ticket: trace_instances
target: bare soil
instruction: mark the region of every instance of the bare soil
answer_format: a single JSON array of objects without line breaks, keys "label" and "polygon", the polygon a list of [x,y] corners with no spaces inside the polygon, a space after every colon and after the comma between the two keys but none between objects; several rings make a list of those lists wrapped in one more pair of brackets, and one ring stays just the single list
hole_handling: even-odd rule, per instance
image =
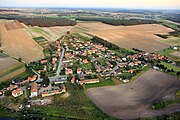
[{"label": "bare soil", "polygon": [[130,83],[121,85],[113,86],[109,86],[97,88],[91,88],[87,90],[87,94],[90,99],[103,111],[109,115],[113,116],[119,119],[136,119],[140,117],[151,117],[158,116],[166,114],[168,114],[180,111],[180,104],[169,106],[164,109],[158,110],[150,110],[150,106],[156,101],[163,100],[175,99],[174,95],[176,91],[180,89],[180,79],[170,75],[157,71],[150,69],[150,70],[146,72],[142,75],[136,80]]}]

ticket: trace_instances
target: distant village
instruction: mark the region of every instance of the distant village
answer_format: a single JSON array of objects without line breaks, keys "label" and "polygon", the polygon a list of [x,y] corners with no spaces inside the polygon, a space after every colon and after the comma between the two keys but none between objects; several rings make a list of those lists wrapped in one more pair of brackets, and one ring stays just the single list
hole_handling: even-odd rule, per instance
[{"label": "distant village", "polygon": [[[65,83],[69,82],[74,85],[82,86],[86,84],[92,84],[101,82],[100,78],[107,80],[111,79],[112,76],[124,83],[129,82],[134,75],[139,72],[145,67],[149,66],[151,64],[152,68],[157,70],[161,69],[152,62],[163,61],[169,62],[169,60],[164,56],[152,53],[144,52],[137,52],[133,54],[128,54],[125,56],[121,57],[114,51],[106,47],[101,44],[95,44],[91,39],[85,39],[78,35],[67,35],[62,38],[62,40],[58,40],[53,43],[53,48],[50,53],[49,57],[45,58],[45,59],[30,63],[28,66],[33,71],[34,75],[27,78],[28,79],[17,81],[12,81],[12,84],[0,91],[4,93],[10,90],[12,97],[17,97],[25,94],[29,101],[28,107],[30,107],[31,102],[35,102],[32,99],[38,97],[40,101],[36,100],[37,102],[41,101],[41,105],[45,105],[47,102],[42,102],[42,98],[50,97],[57,94],[61,94],[66,92],[68,88],[66,88]],[[43,77],[41,76],[46,76],[49,81],[48,85],[43,85]]]}]

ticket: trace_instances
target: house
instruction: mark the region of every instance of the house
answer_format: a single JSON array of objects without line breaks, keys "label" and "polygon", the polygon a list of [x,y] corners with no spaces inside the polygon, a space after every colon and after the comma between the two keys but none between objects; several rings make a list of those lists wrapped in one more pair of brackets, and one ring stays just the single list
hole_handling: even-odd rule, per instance
[{"label": "house", "polygon": [[79,81],[79,83],[80,85],[93,83],[97,83],[100,82],[99,79],[85,79],[87,80]]},{"label": "house", "polygon": [[41,60],[40,63],[43,64],[47,63],[49,61],[47,60]]},{"label": "house", "polygon": [[95,67],[97,72],[101,72],[101,71],[100,67],[96,65]]},{"label": "house", "polygon": [[52,64],[55,64],[57,62],[57,58],[55,57],[53,57],[52,60]]},{"label": "house", "polygon": [[35,82],[33,82],[31,86],[31,96],[29,97],[36,97],[38,94],[38,84]]},{"label": "house", "polygon": [[92,74],[92,70],[86,70],[85,73],[88,74]]},{"label": "house", "polygon": [[73,70],[68,68],[65,70],[65,73],[66,75],[73,74]]},{"label": "house", "polygon": [[71,83],[73,84],[75,81],[75,76],[72,76]]},{"label": "house", "polygon": [[77,68],[77,74],[81,74],[82,70],[81,68]]},{"label": "house", "polygon": [[12,91],[12,96],[17,97],[23,94],[23,90],[21,88],[17,88],[17,89]]},{"label": "house", "polygon": [[47,91],[49,92],[44,92],[40,95],[43,97],[46,97],[51,96],[62,93],[61,91],[57,89],[58,90]]},{"label": "house", "polygon": [[32,82],[36,80],[37,76],[37,75],[32,76],[34,77],[28,77],[28,81],[31,81]]},{"label": "house", "polygon": [[11,86],[7,87],[7,90],[12,90],[18,88],[18,86],[16,85],[9,85]]}]

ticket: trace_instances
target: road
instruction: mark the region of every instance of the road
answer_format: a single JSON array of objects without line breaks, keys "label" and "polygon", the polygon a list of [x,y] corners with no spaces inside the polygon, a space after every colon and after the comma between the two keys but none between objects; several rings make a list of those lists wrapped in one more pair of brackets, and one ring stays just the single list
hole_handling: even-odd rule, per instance
[{"label": "road", "polygon": [[66,49],[62,48],[61,56],[60,57],[58,67],[56,72],[56,76],[59,77],[60,75],[61,70],[62,62],[64,55],[65,50]]}]

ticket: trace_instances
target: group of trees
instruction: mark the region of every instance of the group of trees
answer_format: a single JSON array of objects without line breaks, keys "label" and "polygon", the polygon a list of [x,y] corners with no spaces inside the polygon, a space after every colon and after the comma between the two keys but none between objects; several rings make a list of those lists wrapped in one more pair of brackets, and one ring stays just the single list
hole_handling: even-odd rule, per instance
[{"label": "group of trees", "polygon": [[109,48],[110,49],[115,50],[120,48],[118,46],[107,41],[99,37],[95,36],[91,39],[94,43],[98,44],[102,44],[104,46]]},{"label": "group of trees", "polygon": [[83,17],[80,17],[76,18],[76,20],[87,21],[99,21],[103,23],[117,26],[120,25],[127,26],[132,25],[147,24],[158,24],[159,22],[153,20],[143,19],[112,19],[98,18]]},{"label": "group of trees", "polygon": [[20,22],[22,22],[27,25],[36,26],[43,27],[58,26],[73,26],[77,24],[76,21],[66,19],[62,18],[51,18],[43,17],[40,17],[36,18],[26,18],[16,19]]},{"label": "group of trees", "polygon": [[132,25],[147,24],[158,24],[159,22],[152,20],[137,19],[105,19],[101,22],[108,24],[117,26],[120,25],[127,26]]}]

